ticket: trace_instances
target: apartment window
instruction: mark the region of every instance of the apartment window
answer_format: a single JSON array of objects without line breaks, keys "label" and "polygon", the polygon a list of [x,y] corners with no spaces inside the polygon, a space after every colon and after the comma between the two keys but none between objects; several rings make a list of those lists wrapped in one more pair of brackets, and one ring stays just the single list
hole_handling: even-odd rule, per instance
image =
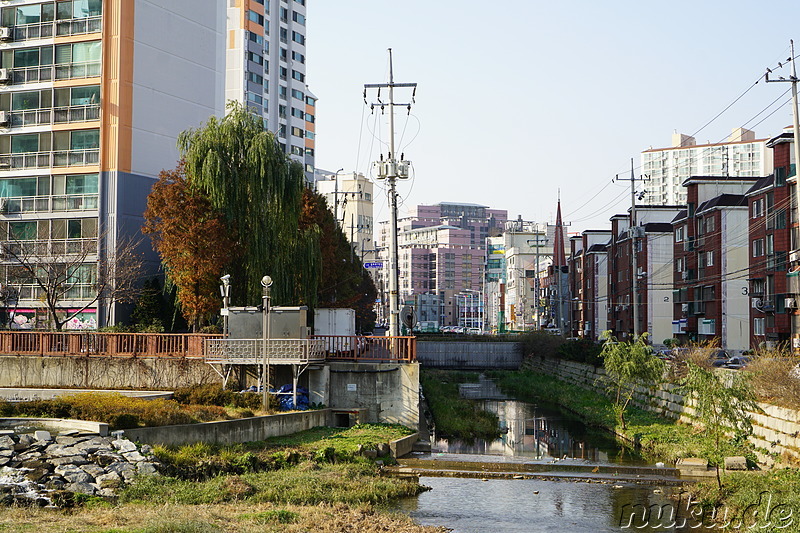
[{"label": "apartment window", "polygon": [[685,237],[685,226],[679,226],[679,227],[675,229],[675,241],[676,243],[683,242]]},{"label": "apartment window", "polygon": [[304,133],[303,129],[296,127],[292,127],[292,135],[299,137],[304,137]]},{"label": "apartment window", "polygon": [[[312,148],[306,148],[305,151],[306,155],[312,157],[314,157],[314,149]],[[368,193],[366,193],[367,198],[369,201],[369,197],[372,196]]]},{"label": "apartment window", "polygon": [[55,50],[55,64],[79,63],[99,62],[102,56],[101,41],[94,41],[92,42],[87,42],[70,44],[56,45]]},{"label": "apartment window", "polygon": [[296,2],[304,6],[306,5],[305,2],[305,0],[293,0]]},{"label": "apartment window", "polygon": [[279,86],[279,98],[286,100],[287,98],[287,87],[283,86]]},{"label": "apartment window", "polygon": [[714,264],[714,253],[713,251],[709,251],[707,252],[706,253],[706,266],[713,266]]},{"label": "apartment window", "polygon": [[752,257],[759,257],[764,255],[764,239],[757,239],[752,242]]},{"label": "apartment window", "polygon": [[295,31],[292,31],[292,40],[297,43],[303,45],[305,45],[305,36]]},{"label": "apartment window", "polygon": [[307,113],[305,115],[305,119],[307,122],[314,123],[315,121],[315,116],[311,114]]},{"label": "apartment window", "polygon": [[280,19],[283,22],[287,23],[288,21],[288,17],[289,11],[288,9],[284,7],[280,7],[279,11]]},{"label": "apartment window", "polygon": [[370,201],[372,200],[372,196],[371,193],[366,193],[366,192],[364,193],[365,199],[366,201]]},{"label": "apartment window", "polygon": [[310,164],[306,164],[305,167],[306,172],[314,173],[314,166]]},{"label": "apartment window", "polygon": [[280,79],[285,80],[287,80],[288,70],[288,69],[284,67],[280,67]]},{"label": "apartment window", "polygon": [[296,99],[298,99],[302,101],[306,98],[304,98],[304,93],[301,91],[296,89],[292,89],[292,97]]},{"label": "apartment window", "polygon": [[293,21],[298,23],[302,25],[305,25],[305,21],[306,21],[305,17],[301,14],[297,12],[293,12]]},{"label": "apartment window", "polygon": [[757,336],[761,336],[765,335],[765,318],[762,317],[758,318],[754,318],[753,323],[753,334]]},{"label": "apartment window", "polygon": [[306,133],[305,137],[312,140],[316,137],[315,136],[314,132],[310,131],[306,131]]},{"label": "apartment window", "polygon": [[305,115],[305,113],[301,110],[296,108],[292,108],[291,113],[293,117],[298,118],[304,119]]},{"label": "apartment window", "polygon": [[305,63],[305,59],[304,55],[298,52],[294,51],[292,53],[292,58],[293,60],[303,64]]},{"label": "apartment window", "polygon": [[5,26],[10,26],[32,24],[43,22],[50,22],[54,20],[55,5],[52,2],[47,4],[41,4],[4,8],[2,11],[2,24]]},{"label": "apartment window", "polygon": [[262,85],[263,85],[264,79],[261,75],[257,74],[254,72],[248,72],[247,76],[248,80],[257,84]]},{"label": "apartment window", "polygon": [[261,105],[263,104],[263,97],[257,94],[251,92],[247,92],[247,100],[260,106]]},{"label": "apartment window", "polygon": [[9,238],[15,240],[22,241],[33,240],[37,239],[37,221],[22,221],[20,222],[11,222],[8,224]]},{"label": "apartment window", "polygon": [[11,136],[11,154],[38,152],[39,150],[39,134],[25,134],[23,135],[15,135]]},{"label": "apartment window", "polygon": [[248,32],[249,36],[249,40],[256,43],[260,45],[264,45],[264,41],[263,36],[253,32]]},{"label": "apartment window", "polygon": [[263,65],[264,61],[262,56],[256,53],[252,52],[248,52],[248,60],[257,64],[262,65]]},{"label": "apartment window", "polygon": [[765,237],[765,253],[768,254],[772,254],[774,251],[774,234],[770,234]]},{"label": "apartment window", "polygon": [[282,118],[286,118],[286,112],[287,106],[283,105],[279,105],[279,117]]},{"label": "apartment window", "polygon": [[[94,194],[98,194],[98,174],[88,174],[84,175],[54,176],[54,184],[58,184],[60,179],[64,179],[64,194],[71,195]],[[61,194],[57,190],[55,194]],[[60,188],[56,186],[55,189]]]},{"label": "apartment window", "polygon": [[764,213],[764,199],[760,198],[753,201],[751,205],[751,214],[752,218],[756,218],[762,216]]},{"label": "apartment window", "polygon": [[279,56],[280,60],[286,62],[288,59],[288,53],[287,49],[283,48],[280,48]]},{"label": "apartment window", "polygon": [[57,2],[57,18],[60,20],[84,18],[100,16],[102,13],[102,0],[71,0],[73,1]]},{"label": "apartment window", "polygon": [[302,147],[297,146],[293,146],[292,145],[291,150],[292,155],[302,156],[304,155],[304,151]]},{"label": "apartment window", "polygon": [[269,62],[270,61],[266,60],[264,62],[264,70],[267,75],[269,72]]},{"label": "apartment window", "polygon": [[251,10],[248,10],[248,14],[247,16],[250,21],[258,24],[262,26],[264,26],[264,17],[263,15]]},{"label": "apartment window", "polygon": [[315,99],[312,97],[308,96],[307,98],[306,96],[306,104],[313,107],[315,106],[316,99]]},{"label": "apartment window", "polygon": [[679,272],[683,272],[684,270],[685,259],[681,257],[677,258],[675,262],[676,266],[676,271]]},{"label": "apartment window", "polygon": [[[279,129],[279,137],[285,138],[287,135],[287,126],[284,124],[280,124]],[[285,146],[284,145],[282,149],[285,153]]]},{"label": "apartment window", "polygon": [[292,70],[292,78],[298,81],[303,82],[304,82],[305,78],[304,74],[295,70]]},{"label": "apartment window", "polygon": [[284,43],[288,42],[288,30],[285,28],[281,27],[280,30],[280,41]]},{"label": "apartment window", "polygon": [[[4,198],[27,197],[37,196],[38,188],[38,178],[5,178],[0,180],[0,197]],[[45,180],[48,178],[42,178]]]},{"label": "apartment window", "polygon": [[[99,129],[93,129],[91,130],[84,130],[68,132],[63,133],[70,133],[70,150],[90,150],[99,148]],[[55,138],[53,141],[57,143],[58,135],[63,132],[58,132],[54,134]]]}]

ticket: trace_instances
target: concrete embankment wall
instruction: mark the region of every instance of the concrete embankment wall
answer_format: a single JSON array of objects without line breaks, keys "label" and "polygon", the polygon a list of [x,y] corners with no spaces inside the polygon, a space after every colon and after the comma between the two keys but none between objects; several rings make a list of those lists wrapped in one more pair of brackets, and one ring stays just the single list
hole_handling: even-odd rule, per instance
[{"label": "concrete embankment wall", "polygon": [[417,341],[417,358],[420,364],[427,368],[456,369],[495,369],[514,370],[519,369],[523,359],[521,345],[516,342],[468,342],[446,341]]},{"label": "concrete embankment wall", "polygon": [[334,409],[344,409],[355,408],[364,410],[363,421],[401,424],[411,428],[417,428],[419,424],[419,364],[369,363],[328,363],[327,375],[321,376],[319,382],[309,387],[320,391],[322,387],[327,387],[321,395],[325,404]]},{"label": "concrete embankment wall", "polygon": [[153,390],[173,389],[195,383],[221,382],[221,379],[208,364],[201,360],[195,359],[156,357],[118,357],[0,356],[0,387],[52,388],[122,389],[127,388]]},{"label": "concrete embankment wall", "polygon": [[[753,428],[753,434],[750,439],[759,450],[757,454],[760,462],[769,465],[774,463],[773,456],[780,457],[783,463],[800,463],[800,412],[793,410],[759,402],[762,413],[751,413]],[[534,357],[526,360],[523,367],[542,373],[554,376],[566,382],[588,389],[603,392],[610,382],[603,368],[596,368],[591,365],[548,358]],[[666,383],[652,391],[642,387],[638,388],[634,401],[639,407],[688,424],[695,423],[693,401],[686,401],[683,396],[675,392],[676,385]]]},{"label": "concrete embankment wall", "polygon": [[312,411],[296,412],[234,420],[194,424],[129,429],[123,434],[131,440],[151,444],[175,445],[190,444],[200,442],[223,444],[240,443],[264,440],[271,437],[288,435],[316,427],[328,425],[331,414],[330,408]]}]

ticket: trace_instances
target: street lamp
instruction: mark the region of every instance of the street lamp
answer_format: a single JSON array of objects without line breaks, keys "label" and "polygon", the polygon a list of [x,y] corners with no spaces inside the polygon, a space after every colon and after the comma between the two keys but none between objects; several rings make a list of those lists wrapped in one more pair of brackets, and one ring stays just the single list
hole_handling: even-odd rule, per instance
[{"label": "street lamp", "polygon": [[223,308],[222,312],[223,320],[223,334],[226,339],[229,334],[229,304],[230,282],[230,274],[226,274],[220,278],[221,281],[220,290],[223,301]]},{"label": "street lamp", "polygon": [[263,365],[262,374],[262,400],[263,408],[266,412],[268,406],[269,366],[267,343],[270,337],[268,316],[270,311],[270,288],[273,283],[271,276],[264,275],[261,280],[261,284],[263,289],[262,298],[262,361]]}]

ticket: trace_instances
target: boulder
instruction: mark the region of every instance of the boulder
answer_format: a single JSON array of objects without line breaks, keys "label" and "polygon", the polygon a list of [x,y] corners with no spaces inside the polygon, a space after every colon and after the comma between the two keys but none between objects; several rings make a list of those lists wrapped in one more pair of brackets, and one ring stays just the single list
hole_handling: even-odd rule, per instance
[{"label": "boulder", "polygon": [[89,464],[90,462],[85,456],[79,455],[71,455],[73,456],[57,457],[53,457],[47,460],[55,466],[69,465],[73,465],[77,466]]},{"label": "boulder", "polygon": [[74,482],[69,484],[65,487],[67,491],[75,493],[80,493],[90,495],[94,495],[97,489],[95,486],[87,482]]},{"label": "boulder", "polygon": [[139,462],[136,466],[138,473],[146,475],[154,475],[158,474],[157,465],[151,462],[146,462],[142,461],[144,462]]},{"label": "boulder", "polygon": [[0,435],[0,449],[7,450],[12,450],[17,443],[11,436],[7,435]]},{"label": "boulder", "polygon": [[129,452],[137,451],[137,445],[129,440],[119,439],[112,441],[113,447],[122,453]]},{"label": "boulder", "polygon": [[146,458],[137,451],[128,452],[122,453],[123,457],[129,462],[134,463],[144,461]]},{"label": "boulder", "polygon": [[67,481],[71,483],[87,483],[95,481],[93,477],[78,467],[73,465],[64,465],[55,467],[54,473],[62,477]]},{"label": "boulder", "polygon": [[100,466],[95,464],[90,463],[85,465],[80,466],[81,470],[96,478],[98,476],[102,475],[106,473],[104,469]]},{"label": "boulder", "polygon": [[106,474],[100,475],[95,478],[95,483],[103,489],[112,488],[119,488],[122,484],[122,478],[116,472],[111,472]]},{"label": "boulder", "polygon": [[118,454],[109,452],[100,451],[92,456],[92,459],[98,464],[102,466],[108,466],[117,462],[120,462],[124,460],[122,456]]},{"label": "boulder", "polygon": [[46,477],[50,474],[50,470],[43,468],[38,468],[29,471],[25,473],[26,478],[35,483],[42,483]]},{"label": "boulder", "polygon": [[34,432],[34,439],[37,441],[41,441],[46,442],[51,440],[51,435],[48,431],[42,430],[38,430]]}]

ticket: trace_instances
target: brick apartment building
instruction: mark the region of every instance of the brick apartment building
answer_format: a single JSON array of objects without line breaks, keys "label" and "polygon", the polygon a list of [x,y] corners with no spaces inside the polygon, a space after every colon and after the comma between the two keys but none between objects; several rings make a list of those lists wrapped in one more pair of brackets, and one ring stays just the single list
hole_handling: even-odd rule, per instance
[{"label": "brick apartment building", "polygon": [[748,211],[746,194],[760,178],[751,178],[718,176],[706,177],[695,176],[683,181],[687,191],[687,208],[673,219],[675,268],[674,278],[673,336],[681,341],[701,342],[717,339],[722,347],[736,351],[750,348],[750,327],[748,286],[750,245],[748,234]]}]

